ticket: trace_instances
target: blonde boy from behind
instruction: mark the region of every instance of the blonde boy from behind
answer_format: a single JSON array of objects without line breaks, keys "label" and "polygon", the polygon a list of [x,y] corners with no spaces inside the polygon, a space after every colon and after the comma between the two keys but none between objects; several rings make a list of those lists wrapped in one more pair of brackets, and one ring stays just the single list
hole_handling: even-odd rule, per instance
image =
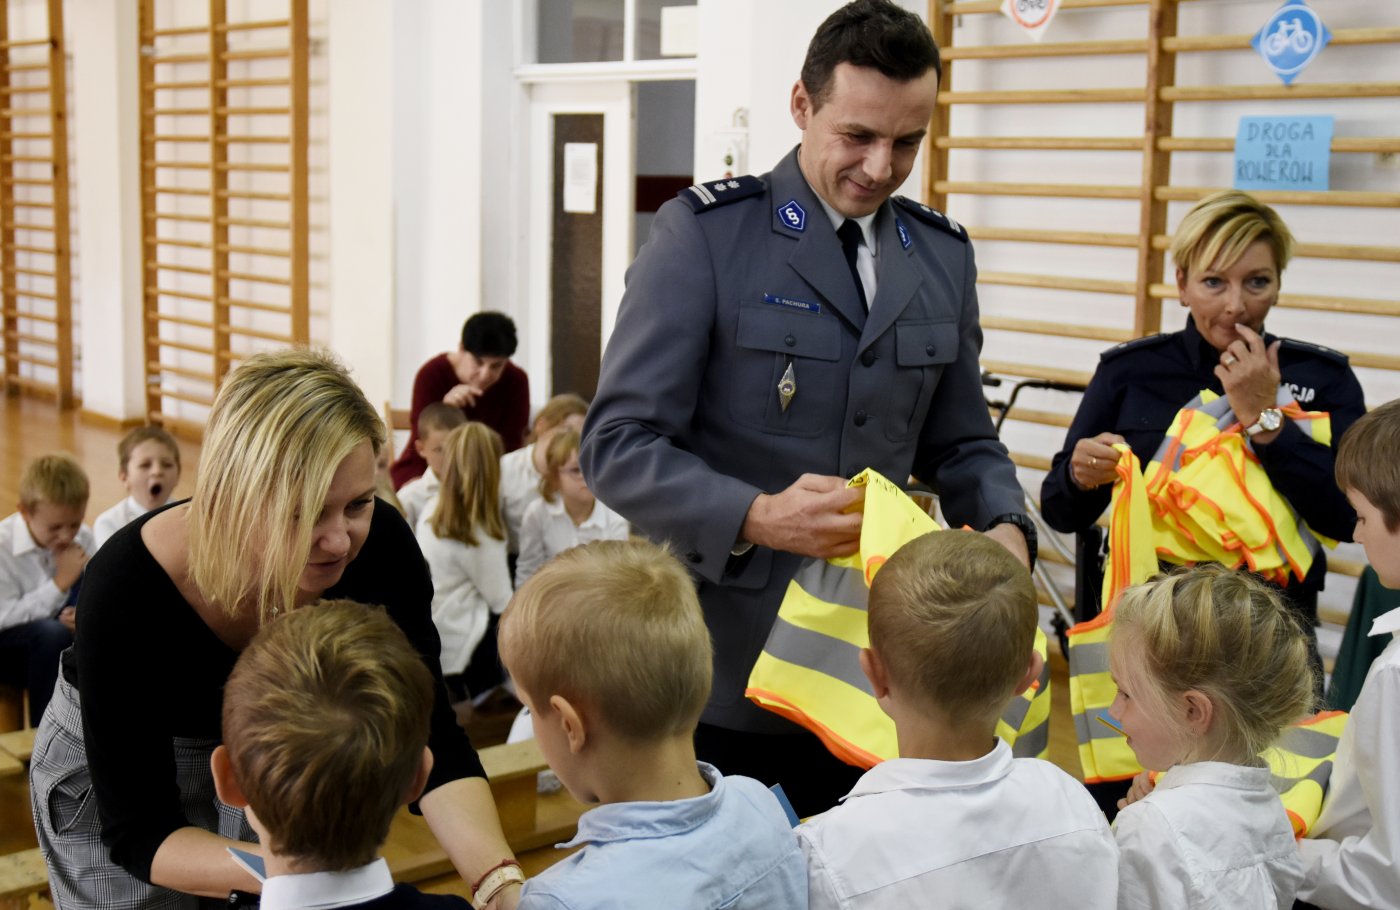
[{"label": "blonde boy from behind", "polygon": [[56,684],[59,654],[71,644],[77,616],[70,597],[95,546],[91,530],[83,523],[89,494],[89,482],[81,466],[69,455],[51,454],[34,459],[25,467],[20,480],[18,511],[0,522],[0,681],[23,686],[29,694],[30,725],[37,727]]},{"label": "blonde boy from behind", "polygon": [[427,405],[419,415],[414,445],[417,452],[428,465],[422,475],[404,484],[397,492],[399,504],[410,527],[416,530],[418,523],[428,515],[427,506],[439,493],[447,457],[445,451],[446,440],[451,431],[467,422],[461,409],[440,402]]},{"label": "blonde boy from behind", "polygon": [[861,665],[882,708],[895,721],[900,755],[867,771],[841,804],[797,829],[809,863],[811,908],[897,908],[946,906],[1115,908],[1118,852],[1106,820],[1082,785],[1049,762],[1013,757],[1009,746],[994,735],[996,721],[1009,699],[1028,688],[1043,665],[1033,646],[1038,607],[1030,574],[1005,548],[980,534],[942,530],[917,539],[900,548],[879,571],[871,586],[868,610],[870,647],[861,652]]},{"label": "blonde boy from behind", "polygon": [[598,541],[568,550],[549,562],[519,590],[501,620],[500,654],[530,712],[541,751],[563,784],[580,801],[599,805],[579,818],[577,836],[566,846],[587,846],[524,885],[519,908],[652,908],[660,906],[780,910],[807,907],[805,866],[796,839],[776,798],[761,783],[744,777],[725,777],[712,766],[695,761],[693,733],[710,691],[713,654],[692,578],[672,555],[654,544],[640,541]]},{"label": "blonde boy from behind", "polygon": [[[1394,910],[1400,907],[1400,638],[1394,637],[1371,665],[1339,745],[1326,799],[1309,838],[1299,842],[1304,868],[1304,881],[1297,898],[1324,908]],[[1400,399],[1375,408],[1351,426],[1341,441],[1334,466],[1337,482],[1358,514],[1353,539],[1362,545],[1383,586],[1400,590],[1400,445]],[[1393,609],[1374,619],[1369,635],[1393,635],[1400,630],[1400,609]]]},{"label": "blonde boy from behind", "polygon": [[398,807],[419,797],[433,763],[427,744],[433,693],[432,674],[398,627],[382,609],[344,600],[315,602],[264,625],[240,657],[226,685],[222,715],[223,741],[210,758],[218,798],[228,805],[244,809],[261,842],[267,875],[260,904],[266,910],[306,907],[415,908],[438,910],[469,907],[461,897],[421,894],[408,885],[395,886],[385,861],[377,857]]}]

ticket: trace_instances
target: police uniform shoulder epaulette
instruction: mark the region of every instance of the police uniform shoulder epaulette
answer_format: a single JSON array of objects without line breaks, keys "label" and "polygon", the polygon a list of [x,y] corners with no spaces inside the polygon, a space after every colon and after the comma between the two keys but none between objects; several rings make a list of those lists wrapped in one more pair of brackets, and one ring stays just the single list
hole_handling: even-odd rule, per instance
[{"label": "police uniform shoulder epaulette", "polygon": [[902,209],[916,218],[937,228],[967,243],[968,237],[966,230],[956,221],[942,212],[904,196],[894,196],[891,200]]},{"label": "police uniform shoulder epaulette", "polygon": [[1100,356],[1101,362],[1105,362],[1132,351],[1156,346],[1161,344],[1172,337],[1172,333],[1161,333],[1124,342],[1102,352]]},{"label": "police uniform shoulder epaulette", "polygon": [[1344,366],[1349,365],[1349,359],[1347,355],[1339,351],[1313,343],[1284,338],[1281,342],[1281,349],[1295,351],[1332,360]]},{"label": "police uniform shoulder epaulette", "polygon": [[762,193],[766,188],[763,180],[754,176],[746,175],[733,178],[695,184],[679,192],[678,197],[687,202],[696,213],[702,212]]}]

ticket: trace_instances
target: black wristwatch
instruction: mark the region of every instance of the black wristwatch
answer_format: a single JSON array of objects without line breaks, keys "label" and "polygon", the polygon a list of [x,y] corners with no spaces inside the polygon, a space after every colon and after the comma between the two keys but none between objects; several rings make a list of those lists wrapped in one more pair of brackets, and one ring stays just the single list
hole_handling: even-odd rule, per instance
[{"label": "black wristwatch", "polygon": [[994,517],[983,530],[987,531],[1000,524],[1012,524],[1022,531],[1026,541],[1030,568],[1034,569],[1038,551],[1038,536],[1036,528],[1033,522],[1027,515],[1020,513],[1007,513]]}]

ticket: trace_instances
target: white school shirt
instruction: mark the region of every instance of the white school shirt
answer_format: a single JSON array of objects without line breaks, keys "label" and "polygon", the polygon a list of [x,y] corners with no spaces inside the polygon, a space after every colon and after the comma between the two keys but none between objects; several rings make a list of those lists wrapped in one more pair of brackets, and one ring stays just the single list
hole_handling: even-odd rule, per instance
[{"label": "white school shirt", "polygon": [[430,500],[416,531],[417,540],[429,567],[434,590],[431,608],[432,617],[441,639],[440,664],[445,675],[460,674],[468,665],[471,655],[485,635],[491,613],[501,614],[512,596],[505,541],[491,537],[481,529],[477,530],[477,545],[469,546],[457,540],[439,538],[432,530],[429,519],[437,501]]},{"label": "white school shirt", "polygon": [[838,806],[796,828],[808,862],[809,898],[811,910],[933,907],[1075,907],[1084,910],[1111,910],[1116,904],[1118,851],[1105,818],[1082,785],[1048,761],[1013,757],[1010,747],[999,738],[993,750],[978,760],[958,762],[903,758],[888,760],[867,771]]},{"label": "white school shirt", "polygon": [[1261,910],[1291,907],[1303,873],[1291,825],[1278,794],[1270,784],[1271,770],[1219,762],[1197,762],[1173,767],[1159,777],[1153,792],[1119,812],[1113,826],[1120,851],[1119,908],[1160,908],[1166,910]]},{"label": "white school shirt", "polygon": [[364,866],[341,872],[318,872],[272,876],[263,881],[260,907],[270,910],[332,910],[336,908],[361,904],[390,893],[395,887],[387,862],[380,858]]},{"label": "white school shirt", "polygon": [[441,482],[430,465],[422,475],[404,484],[397,492],[397,497],[410,527],[416,528],[421,520],[431,515],[433,510],[425,508],[438,496]]},{"label": "white school shirt", "polygon": [[516,587],[522,585],[552,557],[575,546],[599,540],[626,540],[628,536],[627,521],[597,499],[588,518],[576,527],[566,510],[561,496],[556,496],[556,501],[552,503],[540,498],[529,506],[522,522],[520,543],[521,548],[516,566],[515,579]]},{"label": "white school shirt", "polygon": [[[0,630],[55,616],[63,604],[68,592],[59,590],[53,579],[55,568],[53,553],[36,544],[21,513],[16,512],[0,522]],[[76,538],[76,543],[90,556],[96,549],[92,530],[83,524]]]},{"label": "white school shirt", "polygon": [[508,528],[508,540],[510,552],[516,553],[520,551],[519,536],[524,515],[530,504],[541,499],[538,488],[542,478],[536,469],[533,460],[536,444],[532,444],[505,454],[500,458],[500,491],[503,514]]},{"label": "white school shirt", "polygon": [[93,527],[95,546],[99,548],[112,536],[125,525],[145,514],[148,510],[132,497],[129,496],[102,513],[95,521]]},{"label": "white school shirt", "polygon": [[[1298,846],[1304,866],[1304,882],[1297,897],[1327,908],[1373,908],[1387,910],[1400,909],[1400,637],[1395,637],[1372,663],[1339,744],[1326,798],[1314,829]],[[1400,607],[1375,618],[1370,636],[1400,632]]]}]

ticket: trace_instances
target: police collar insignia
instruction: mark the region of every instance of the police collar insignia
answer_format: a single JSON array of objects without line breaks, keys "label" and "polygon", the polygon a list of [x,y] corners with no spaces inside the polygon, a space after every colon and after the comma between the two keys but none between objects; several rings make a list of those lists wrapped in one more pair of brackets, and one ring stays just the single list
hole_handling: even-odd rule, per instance
[{"label": "police collar insignia", "polygon": [[896,217],[895,224],[902,248],[909,249],[912,242],[909,234],[903,223]]},{"label": "police collar insignia", "polygon": [[805,231],[805,225],[806,213],[796,200],[792,199],[776,210],[780,222],[787,228],[800,232]]}]

